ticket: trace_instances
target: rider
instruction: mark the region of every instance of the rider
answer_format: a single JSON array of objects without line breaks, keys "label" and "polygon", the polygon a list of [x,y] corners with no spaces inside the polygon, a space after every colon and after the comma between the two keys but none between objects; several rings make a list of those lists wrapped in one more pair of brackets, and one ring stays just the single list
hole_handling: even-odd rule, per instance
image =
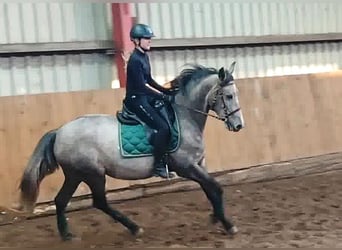
[{"label": "rider", "polygon": [[167,122],[154,107],[153,103],[157,100],[170,101],[170,97],[174,93],[175,89],[167,89],[158,84],[151,76],[151,68],[148,55],[146,52],[150,50],[151,40],[154,35],[152,30],[147,24],[135,24],[130,31],[130,40],[134,43],[135,48],[130,57],[127,64],[127,72],[126,95],[124,101],[125,105],[130,111],[135,113],[141,120],[156,131],[151,138],[151,142],[154,147],[154,172],[155,176],[159,176],[165,178],[171,178],[175,175],[166,171],[165,153],[168,147],[171,136],[171,132]]}]

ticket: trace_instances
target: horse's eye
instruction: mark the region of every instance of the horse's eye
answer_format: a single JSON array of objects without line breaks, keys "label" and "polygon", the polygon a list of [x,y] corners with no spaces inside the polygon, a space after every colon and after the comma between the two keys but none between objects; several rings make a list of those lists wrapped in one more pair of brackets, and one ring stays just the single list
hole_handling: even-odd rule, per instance
[{"label": "horse's eye", "polygon": [[230,100],[233,99],[233,95],[230,94],[230,95],[225,96],[228,97],[226,98]]}]

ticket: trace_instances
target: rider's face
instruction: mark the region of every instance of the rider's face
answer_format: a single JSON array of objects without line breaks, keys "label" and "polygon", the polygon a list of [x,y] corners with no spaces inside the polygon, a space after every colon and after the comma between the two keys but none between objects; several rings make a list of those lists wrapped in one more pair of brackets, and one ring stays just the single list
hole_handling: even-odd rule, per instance
[{"label": "rider's face", "polygon": [[150,50],[151,44],[151,39],[149,39],[141,38],[140,41],[140,47],[144,49],[145,50]]}]

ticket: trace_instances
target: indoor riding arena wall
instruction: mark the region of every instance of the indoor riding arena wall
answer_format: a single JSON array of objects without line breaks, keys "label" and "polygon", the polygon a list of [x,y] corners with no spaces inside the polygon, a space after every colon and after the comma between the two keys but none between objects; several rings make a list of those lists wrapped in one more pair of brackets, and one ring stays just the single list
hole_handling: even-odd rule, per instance
[{"label": "indoor riding arena wall", "polygon": [[[246,127],[238,133],[229,132],[222,122],[209,118],[205,129],[206,151],[206,162],[211,173],[252,167],[257,165],[342,151],[342,136],[339,136],[339,131],[342,127],[342,71],[329,73],[278,77],[243,79],[236,81],[240,92],[240,102],[246,123]],[[38,140],[49,130],[57,127],[81,115],[91,113],[100,113],[115,114],[121,107],[125,89],[104,90],[15,96],[0,98],[0,158],[1,166],[0,201],[2,206],[10,206],[18,198],[18,185],[23,170]],[[63,175],[60,168],[56,173],[47,177],[42,183],[38,202],[49,201],[53,200],[63,181]],[[111,190],[133,186],[132,185],[163,181],[159,178],[155,178],[139,181],[126,181],[107,178],[107,189]],[[73,196],[85,195],[89,193],[87,186],[81,184]]]}]

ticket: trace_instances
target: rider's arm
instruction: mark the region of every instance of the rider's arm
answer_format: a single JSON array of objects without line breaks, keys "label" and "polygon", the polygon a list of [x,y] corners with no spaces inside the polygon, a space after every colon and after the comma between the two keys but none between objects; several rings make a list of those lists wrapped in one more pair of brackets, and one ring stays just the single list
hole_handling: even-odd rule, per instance
[{"label": "rider's arm", "polygon": [[160,92],[164,93],[168,90],[167,89],[158,84],[152,77],[153,76],[149,75],[149,79],[148,84],[155,89],[156,89]]},{"label": "rider's arm", "polygon": [[145,86],[155,92],[159,94],[162,94],[162,92],[158,90],[158,89],[153,86],[151,86],[151,84],[146,83]]}]

